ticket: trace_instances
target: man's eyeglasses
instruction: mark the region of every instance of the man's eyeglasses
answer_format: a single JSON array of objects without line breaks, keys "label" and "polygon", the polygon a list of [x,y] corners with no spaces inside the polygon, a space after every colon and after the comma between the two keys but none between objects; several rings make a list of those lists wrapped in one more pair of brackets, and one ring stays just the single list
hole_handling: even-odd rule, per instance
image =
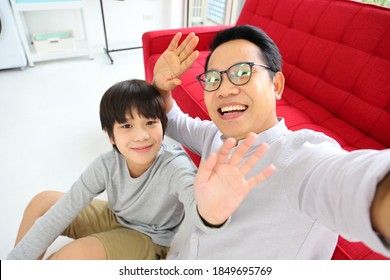
[{"label": "man's eyeglasses", "polygon": [[206,91],[211,92],[217,90],[221,86],[222,80],[222,74],[226,73],[229,80],[232,84],[239,86],[248,83],[252,75],[252,70],[253,66],[259,66],[267,69],[271,69],[269,66],[252,62],[241,62],[231,66],[226,70],[222,71],[210,70],[203,73],[197,76],[196,77],[200,84],[202,88]]}]

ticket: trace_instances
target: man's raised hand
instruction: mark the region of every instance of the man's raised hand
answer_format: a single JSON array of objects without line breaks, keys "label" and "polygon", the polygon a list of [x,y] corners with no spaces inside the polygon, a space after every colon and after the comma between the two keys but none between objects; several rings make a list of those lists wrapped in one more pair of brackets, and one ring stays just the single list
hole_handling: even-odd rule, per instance
[{"label": "man's raised hand", "polygon": [[221,225],[233,214],[253,187],[265,180],[275,171],[275,167],[271,165],[250,178],[246,179],[245,177],[266,152],[268,146],[264,143],[251,155],[247,159],[243,161],[245,155],[256,140],[256,135],[251,132],[230,156],[231,151],[236,145],[236,140],[232,138],[227,139],[217,154],[213,154],[207,159],[200,164],[195,180],[194,189],[199,214],[208,224],[215,225]]},{"label": "man's raised hand", "polygon": [[176,86],[181,84],[180,77],[187,69],[189,69],[199,56],[199,52],[195,50],[199,40],[199,38],[192,32],[186,37],[180,45],[178,45],[182,35],[179,31],[174,37],[167,48],[157,61],[154,70],[154,74],[153,85],[160,91],[168,92],[175,88]]}]

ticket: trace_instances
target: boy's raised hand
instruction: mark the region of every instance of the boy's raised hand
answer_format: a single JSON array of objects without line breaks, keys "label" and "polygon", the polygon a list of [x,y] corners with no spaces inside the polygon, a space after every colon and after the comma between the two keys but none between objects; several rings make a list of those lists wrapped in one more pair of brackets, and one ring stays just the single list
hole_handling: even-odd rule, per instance
[{"label": "boy's raised hand", "polygon": [[180,77],[187,69],[189,69],[199,56],[199,52],[195,50],[199,40],[199,38],[192,32],[184,39],[182,43],[178,46],[179,41],[182,35],[179,31],[174,37],[168,47],[160,57],[156,63],[154,70],[154,74],[153,85],[160,91],[168,92],[175,88],[176,86],[181,84]]},{"label": "boy's raised hand", "polygon": [[261,158],[268,148],[267,144],[262,144],[258,149],[243,162],[242,161],[246,153],[256,140],[256,134],[250,133],[243,142],[237,148],[231,156],[229,156],[230,151],[236,146],[236,140],[232,138],[227,139],[217,154],[213,154],[206,160],[201,162],[195,179],[194,190],[199,214],[208,224],[215,225],[222,225],[236,210],[252,188],[266,179],[275,171],[275,167],[271,165],[246,181],[245,177],[249,172]]}]

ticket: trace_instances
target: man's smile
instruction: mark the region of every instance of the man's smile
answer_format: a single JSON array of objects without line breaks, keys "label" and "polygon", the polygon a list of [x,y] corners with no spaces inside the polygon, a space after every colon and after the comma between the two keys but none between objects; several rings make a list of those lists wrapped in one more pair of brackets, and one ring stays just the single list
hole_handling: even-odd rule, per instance
[{"label": "man's smile", "polygon": [[218,112],[223,115],[225,114],[241,112],[245,111],[248,107],[249,106],[243,105],[231,105],[229,106],[225,106],[218,109]]}]

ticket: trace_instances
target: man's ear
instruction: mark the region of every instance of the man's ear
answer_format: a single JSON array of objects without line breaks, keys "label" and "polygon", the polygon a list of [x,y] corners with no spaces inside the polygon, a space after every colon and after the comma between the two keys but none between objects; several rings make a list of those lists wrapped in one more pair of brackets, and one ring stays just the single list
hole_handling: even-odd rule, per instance
[{"label": "man's ear", "polygon": [[275,95],[276,100],[280,100],[282,96],[284,88],[285,80],[283,73],[279,71],[280,72],[275,73],[273,80],[274,89]]}]

